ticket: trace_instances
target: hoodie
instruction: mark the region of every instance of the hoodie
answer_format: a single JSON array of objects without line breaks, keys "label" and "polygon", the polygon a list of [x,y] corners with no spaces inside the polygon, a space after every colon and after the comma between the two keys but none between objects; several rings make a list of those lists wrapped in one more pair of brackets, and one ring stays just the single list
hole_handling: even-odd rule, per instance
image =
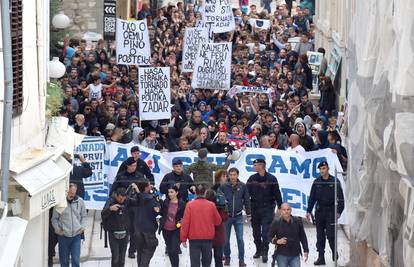
[{"label": "hoodie", "polygon": [[294,128],[296,133],[297,133],[297,129],[298,125],[302,124],[305,130],[305,134],[303,135],[299,135],[299,144],[306,150],[304,151],[309,151],[313,150],[314,146],[314,143],[312,137],[306,134],[307,130],[306,131],[306,126],[303,122],[299,122],[297,123],[296,123]]}]

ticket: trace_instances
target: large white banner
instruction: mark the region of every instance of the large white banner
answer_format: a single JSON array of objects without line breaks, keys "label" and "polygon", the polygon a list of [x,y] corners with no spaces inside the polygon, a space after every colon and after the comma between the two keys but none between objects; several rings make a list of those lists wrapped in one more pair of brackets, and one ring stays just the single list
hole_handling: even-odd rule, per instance
[{"label": "large white banner", "polygon": [[138,74],[139,94],[139,113],[141,121],[148,120],[170,119],[171,115],[170,104],[171,97],[170,84],[170,67],[146,67],[148,68],[141,67]]},{"label": "large white banner", "polygon": [[181,72],[193,72],[197,54],[198,48],[201,43],[208,43],[208,38],[209,33],[207,28],[199,27],[188,27],[185,32],[184,39],[183,47],[182,66]]},{"label": "large white banner", "polygon": [[[92,176],[83,179],[85,190],[84,200],[87,209],[102,209],[105,202],[107,198],[108,192],[108,185],[106,177],[104,174],[104,163],[105,141],[103,137],[98,137],[86,136],[83,140],[81,144],[76,147],[73,154],[82,154],[87,162],[89,163],[92,169]],[[78,158],[73,159],[73,164],[77,165],[81,164]]]},{"label": "large white banner", "polygon": [[235,22],[232,10],[230,3],[230,0],[206,0],[204,3],[204,12],[202,16],[204,24],[208,27],[211,27],[214,33],[223,33],[233,31],[235,28]]},{"label": "large white banner", "polygon": [[117,64],[130,65],[150,65],[151,54],[150,51],[150,45],[148,29],[146,20],[136,21],[132,21],[117,19],[116,30],[116,54]]},{"label": "large white banner", "polygon": [[[229,166],[238,168],[240,172],[239,179],[244,182],[255,173],[253,167],[253,160],[260,158],[265,159],[267,171],[277,177],[280,187],[283,201],[290,203],[294,215],[298,216],[305,217],[309,195],[313,181],[319,176],[319,171],[317,167],[320,162],[326,160],[330,167],[330,174],[335,175],[335,169],[340,173],[342,169],[336,154],[329,149],[308,152],[301,154],[281,150],[256,148],[248,148],[243,152],[241,152],[241,157]],[[185,168],[198,160],[197,153],[192,151],[162,153],[158,151],[140,147],[141,151],[141,157],[149,166],[154,176],[156,186],[158,187],[164,175],[172,171],[172,161],[175,159],[181,159]],[[122,162],[127,159],[130,154],[130,149],[134,144],[127,144],[111,143],[106,146],[107,159],[104,164],[108,166],[108,180],[111,185]],[[226,158],[226,154],[209,154],[206,160],[220,165],[224,165]],[[345,184],[341,176],[337,175],[340,181],[345,195]],[[340,223],[345,223],[347,219],[344,212],[340,219]]]},{"label": "large white banner", "polygon": [[228,42],[222,43],[202,43],[198,49],[197,56],[192,79],[192,88],[213,89],[226,90],[230,89],[231,77],[231,65],[232,47],[232,43]]}]

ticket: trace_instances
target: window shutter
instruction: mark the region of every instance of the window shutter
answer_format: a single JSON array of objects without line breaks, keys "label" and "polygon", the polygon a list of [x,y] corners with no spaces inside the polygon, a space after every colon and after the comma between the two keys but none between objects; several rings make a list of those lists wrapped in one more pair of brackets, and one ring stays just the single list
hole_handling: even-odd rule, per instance
[{"label": "window shutter", "polygon": [[10,4],[11,12],[10,16],[11,24],[11,35],[12,55],[13,77],[13,114],[14,116],[18,115],[22,113],[23,103],[23,31],[23,23],[22,10],[23,12],[22,4],[22,0],[10,0]]}]

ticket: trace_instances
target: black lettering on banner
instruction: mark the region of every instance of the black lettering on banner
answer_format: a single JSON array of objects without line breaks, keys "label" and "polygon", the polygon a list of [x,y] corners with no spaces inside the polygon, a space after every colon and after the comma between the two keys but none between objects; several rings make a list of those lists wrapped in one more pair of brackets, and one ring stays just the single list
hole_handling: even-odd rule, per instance
[{"label": "black lettering on banner", "polygon": [[[169,72],[165,72],[162,68],[151,67],[153,68],[144,68],[140,71],[139,80],[139,88],[141,89],[140,100],[140,109],[141,113],[151,113],[147,115],[155,113],[170,113],[170,96],[166,94],[169,93],[170,88],[170,81]],[[141,117],[144,115],[140,113]]]},{"label": "black lettering on banner", "polygon": [[201,44],[199,54],[200,60],[198,61],[197,68],[195,72],[196,88],[224,89],[228,88],[229,84],[230,70],[228,64],[230,63],[229,59],[231,56],[231,51],[229,43],[208,43],[206,44]]},{"label": "black lettering on banner", "polygon": [[117,59],[119,64],[138,65],[150,65],[150,59],[148,39],[147,33],[148,35],[147,27],[144,21],[127,21],[119,20],[119,28],[117,34]]}]

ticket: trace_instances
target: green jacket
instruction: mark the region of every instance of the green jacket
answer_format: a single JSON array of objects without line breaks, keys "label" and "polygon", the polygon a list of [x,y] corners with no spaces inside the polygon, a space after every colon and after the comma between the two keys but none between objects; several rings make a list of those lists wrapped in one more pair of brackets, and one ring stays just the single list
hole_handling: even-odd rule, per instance
[{"label": "green jacket", "polygon": [[230,164],[230,160],[226,158],[226,162],[223,166],[219,166],[215,164],[204,161],[199,160],[199,161],[191,164],[184,172],[188,175],[192,173],[194,182],[195,185],[202,184],[206,185],[210,188],[214,183],[213,172],[217,171],[221,169],[227,170]]}]

